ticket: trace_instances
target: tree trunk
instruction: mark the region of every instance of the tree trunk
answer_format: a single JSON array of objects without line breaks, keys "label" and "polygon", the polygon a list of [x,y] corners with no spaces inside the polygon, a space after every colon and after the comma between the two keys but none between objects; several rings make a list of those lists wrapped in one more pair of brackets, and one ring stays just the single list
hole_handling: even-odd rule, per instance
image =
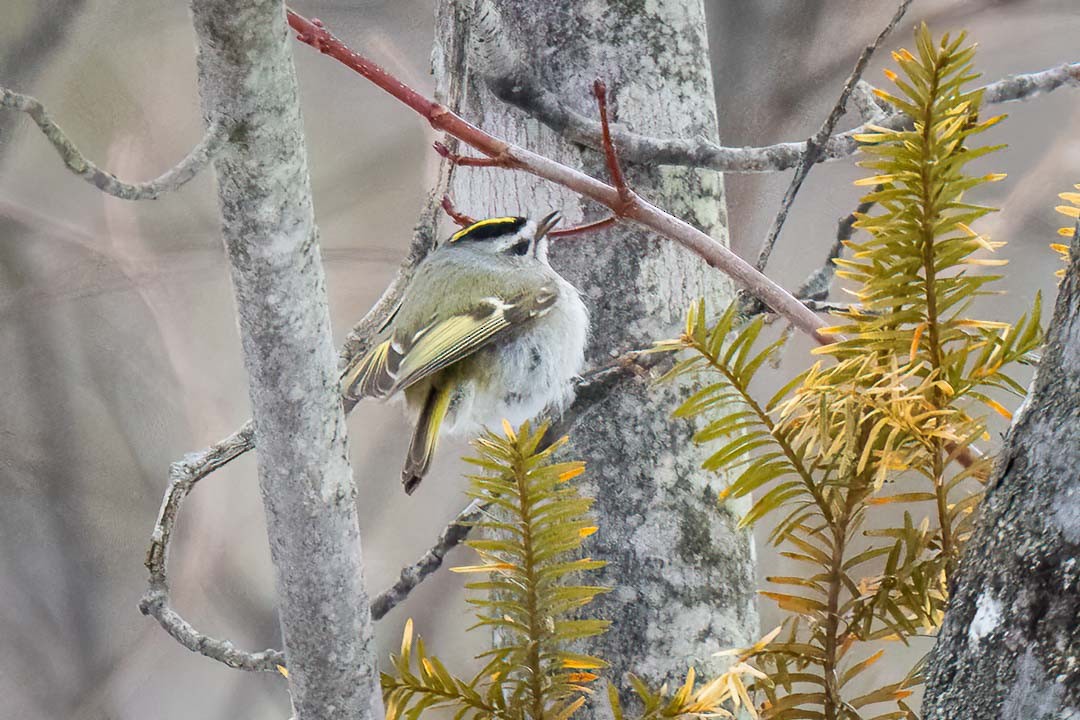
[{"label": "tree trunk", "polygon": [[1043,357],[1029,396],[1013,424],[990,481],[978,529],[965,552],[943,626],[931,660],[924,709],[926,720],[1061,720],[1080,717],[1080,439],[1080,240],[1073,238],[1071,266],[1062,283]]},{"label": "tree trunk", "polygon": [[[748,534],[735,529],[736,516],[717,507],[717,480],[700,469],[702,454],[690,441],[692,428],[669,418],[684,391],[678,387],[626,382],[572,427],[570,452],[589,463],[584,491],[594,497],[600,532],[588,541],[590,555],[609,561],[600,581],[617,588],[592,605],[595,615],[613,620],[613,627],[589,649],[612,663],[607,676],[624,690],[628,671],[655,682],[683,675],[690,664],[706,675],[722,665],[712,654],[725,647],[744,643],[757,633],[753,555]],[[601,0],[440,0],[433,65],[442,100],[487,131],[604,178],[603,156],[573,145],[497,99],[492,90],[519,92],[533,82],[555,92],[578,112],[597,117],[591,84],[598,76],[608,82],[616,121],[647,135],[716,138],[717,132],[702,0],[667,0],[663,3]],[[583,291],[593,321],[587,363],[601,365],[613,356],[677,334],[689,302],[705,295],[713,309],[726,305],[733,292],[726,278],[680,247],[622,223],[613,229],[553,244],[553,265]],[[476,217],[500,214],[542,215],[559,208],[569,225],[606,214],[568,192],[527,175],[500,170],[463,167],[454,173],[449,190],[460,210]],[[712,171],[627,166],[629,183],[642,195],[726,243],[727,233],[722,176]]]},{"label": "tree trunk", "polygon": [[215,161],[225,243],[230,263],[256,433],[258,470],[273,561],[292,700],[298,720],[377,719],[383,717],[368,599],[363,582],[359,528],[330,328],[328,306],[312,204],[297,85],[281,2],[262,0],[192,0],[192,11],[198,39],[199,86],[206,119],[228,118],[233,127],[231,140]]}]

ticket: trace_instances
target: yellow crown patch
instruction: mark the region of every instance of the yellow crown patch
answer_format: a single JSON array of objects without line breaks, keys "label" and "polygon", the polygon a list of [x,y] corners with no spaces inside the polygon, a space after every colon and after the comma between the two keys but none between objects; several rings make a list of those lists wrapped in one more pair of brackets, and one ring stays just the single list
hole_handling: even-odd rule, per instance
[{"label": "yellow crown patch", "polygon": [[525,219],[520,217],[507,216],[490,218],[478,221],[456,232],[450,237],[449,242],[453,243],[466,238],[477,239],[486,239],[515,232],[525,223]]}]

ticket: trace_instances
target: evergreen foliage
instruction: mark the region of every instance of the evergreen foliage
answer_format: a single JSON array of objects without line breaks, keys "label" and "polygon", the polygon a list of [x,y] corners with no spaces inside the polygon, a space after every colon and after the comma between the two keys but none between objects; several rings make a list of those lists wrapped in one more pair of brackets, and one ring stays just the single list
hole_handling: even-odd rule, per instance
[{"label": "evergreen foliage", "polygon": [[[965,165],[999,148],[968,143],[1002,118],[979,119],[981,92],[964,90],[977,76],[972,70],[974,51],[963,35],[935,42],[924,24],[915,34],[916,52],[893,53],[900,72],[885,72],[899,92],[878,95],[914,119],[910,130],[874,129],[859,137],[872,175],[856,184],[875,187],[864,199],[881,208],[880,214],[859,216],[856,226],[866,233],[860,241],[847,241],[850,257],[836,261],[858,304],[838,314],[834,342],[818,350],[824,357],[764,404],[757,402],[748,389],[753,376],[779,346],[754,347],[763,325],[760,318],[741,327],[733,305],[710,327],[703,303],[691,307],[683,336],[657,347],[693,351],[669,375],[701,374],[703,386],[675,414],[710,418],[695,440],[718,445],[705,468],[735,468],[735,478],[720,499],[757,493],[743,524],[774,518],[770,537],[786,557],[807,567],[800,576],[767,578],[779,588],[762,593],[789,614],[780,632],[767,643],[745,653],[768,678],[754,684],[764,694],[763,717],[779,720],[918,717],[905,700],[922,677],[918,665],[904,676],[856,697],[845,687],[884,656],[863,643],[932,634],[940,624],[947,600],[949,578],[971,530],[990,460],[973,446],[987,437],[986,417],[991,412],[1011,417],[997,397],[1025,392],[1006,372],[1015,362],[1027,361],[1041,340],[1039,304],[1013,324],[974,318],[970,306],[999,277],[975,271],[1005,262],[988,257],[998,246],[970,227],[993,209],[966,201],[967,192],[1002,175],[967,175]],[[902,524],[882,527],[881,505],[903,505]],[[903,475],[916,485],[912,492],[895,492],[891,482]]]},{"label": "evergreen foliage", "polygon": [[[470,495],[483,501],[492,511],[475,524],[482,537],[466,542],[482,560],[479,564],[453,569],[459,573],[488,575],[486,579],[467,584],[477,621],[472,628],[495,629],[501,643],[481,656],[487,663],[468,681],[456,676],[414,636],[411,620],[406,624],[401,650],[392,660],[394,672],[381,677],[388,720],[416,720],[428,709],[449,708],[455,719],[504,718],[508,720],[566,720],[584,705],[606,662],[577,650],[588,639],[605,631],[609,621],[577,617],[578,611],[609,588],[579,583],[574,579],[605,564],[579,555],[583,540],[598,530],[588,514],[592,501],[582,496],[570,481],[585,471],[581,462],[555,462],[552,458],[567,438],[541,449],[547,426],[532,430],[528,423],[516,430],[505,424],[503,436],[488,431],[473,443],[477,456],[466,459],[482,472],[471,476]],[[665,686],[655,690],[637,678],[631,681],[644,709],[641,718],[730,717],[750,699],[740,676],[759,672],[738,661],[729,671],[698,687],[692,668],[682,686],[672,694]],[[624,720],[617,694],[612,688],[607,697],[618,720]]]},{"label": "evergreen foliage", "polygon": [[[1075,233],[1080,232],[1080,196],[1080,192],[1065,192],[1058,195],[1070,205],[1062,205],[1055,208],[1061,214],[1074,220],[1074,225],[1060,228],[1057,233],[1064,238],[1071,239]],[[1069,262],[1069,246],[1064,243],[1055,243],[1050,246],[1060,255],[1066,267]],[[1065,273],[1065,267],[1061,267],[1055,274],[1059,278],[1063,278]],[[1080,183],[1074,186],[1076,190],[1080,190]]]}]

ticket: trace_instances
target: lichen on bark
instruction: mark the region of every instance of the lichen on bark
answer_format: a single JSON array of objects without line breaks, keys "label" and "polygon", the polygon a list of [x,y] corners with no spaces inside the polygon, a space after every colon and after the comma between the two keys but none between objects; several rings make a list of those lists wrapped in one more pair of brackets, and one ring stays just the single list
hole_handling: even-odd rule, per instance
[{"label": "lichen on bark", "polygon": [[923,713],[926,720],[1057,720],[1080,717],[1080,493],[1080,299],[1080,239],[1073,238],[1071,265],[1062,283],[1042,359],[1023,409],[1015,418],[990,479],[979,525],[964,554],[940,636],[930,659]]},{"label": "lichen on bark", "polygon": [[368,599],[364,585],[355,489],[348,460],[344,415],[338,391],[336,354],[331,337],[327,297],[313,209],[296,78],[281,0],[192,0],[192,12],[198,44],[198,82],[207,125],[224,124],[234,130],[215,161],[224,240],[230,266],[254,420],[258,470],[276,582],[279,613],[289,673],[290,692],[297,720],[378,720],[383,714]]},{"label": "lichen on bark", "polygon": [[[685,388],[626,382],[571,427],[571,452],[589,467],[583,491],[595,497],[600,532],[590,540],[590,553],[609,562],[602,579],[617,589],[594,602],[589,612],[614,621],[607,635],[590,643],[590,650],[613,664],[606,676],[625,689],[628,671],[655,683],[680,677],[691,664],[706,676],[722,667],[714,652],[750,641],[757,632],[753,559],[749,535],[737,529],[716,501],[717,480],[700,469],[702,454],[691,442],[692,427],[669,418]],[[599,153],[572,145],[532,119],[496,99],[486,81],[514,83],[515,74],[544,84],[580,113],[596,116],[591,84],[599,77],[608,84],[617,121],[648,135],[717,138],[717,126],[701,0],[610,2],[598,0],[555,0],[541,4],[525,0],[442,0],[439,4],[433,65],[442,100],[486,131],[603,178],[605,162]],[[676,332],[689,303],[704,295],[718,308],[731,298],[732,287],[725,277],[673,243],[660,241],[635,226],[621,224],[613,229],[553,246],[553,264],[584,293],[593,323],[587,362],[595,367],[626,349],[645,347]],[[450,190],[457,207],[473,216],[510,213],[537,215],[559,208],[570,224],[605,214],[571,193],[528,176],[499,169],[460,168],[454,175]],[[722,241],[728,240],[722,176],[710,170],[627,166],[628,181],[642,195]]]}]

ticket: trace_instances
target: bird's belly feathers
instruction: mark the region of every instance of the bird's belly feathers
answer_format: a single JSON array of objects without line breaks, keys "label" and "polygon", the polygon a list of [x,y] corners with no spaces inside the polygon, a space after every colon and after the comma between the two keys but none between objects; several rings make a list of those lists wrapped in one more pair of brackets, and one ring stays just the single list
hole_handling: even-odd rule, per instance
[{"label": "bird's belly feathers", "polygon": [[573,382],[583,367],[588,324],[587,310],[576,292],[567,284],[558,301],[547,314],[535,319],[526,331],[508,337],[505,341],[479,351],[497,357],[498,361],[477,364],[492,368],[487,377],[465,377],[460,392],[453,400],[447,420],[447,429],[456,434],[476,434],[483,425],[495,429],[505,418],[515,427],[547,410],[549,414],[558,415],[573,398]]}]

